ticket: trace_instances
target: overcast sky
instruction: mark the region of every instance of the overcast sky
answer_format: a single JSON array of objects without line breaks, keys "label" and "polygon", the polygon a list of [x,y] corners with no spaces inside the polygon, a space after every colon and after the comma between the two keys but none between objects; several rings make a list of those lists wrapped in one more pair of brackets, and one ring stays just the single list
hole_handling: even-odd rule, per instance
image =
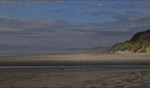
[{"label": "overcast sky", "polygon": [[[24,49],[32,47],[32,51],[34,48],[44,49],[48,47],[52,49],[78,48],[82,48],[102,46],[111,46],[116,43],[124,41],[130,38],[136,32],[145,30],[150,29],[150,0],[32,0],[1,0],[0,3],[0,49],[5,47],[10,48],[15,47],[14,50],[18,48],[25,47]],[[4,50],[7,51],[7,49]]]}]

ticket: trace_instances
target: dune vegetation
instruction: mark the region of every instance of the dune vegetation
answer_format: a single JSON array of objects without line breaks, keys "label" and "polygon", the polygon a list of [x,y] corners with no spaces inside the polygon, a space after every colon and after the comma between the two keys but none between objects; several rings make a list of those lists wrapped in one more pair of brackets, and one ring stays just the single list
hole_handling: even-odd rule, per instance
[{"label": "dune vegetation", "polygon": [[148,30],[136,33],[132,38],[122,43],[119,43],[113,46],[111,50],[112,52],[121,51],[129,51],[139,53],[145,53],[150,52],[150,29]]}]

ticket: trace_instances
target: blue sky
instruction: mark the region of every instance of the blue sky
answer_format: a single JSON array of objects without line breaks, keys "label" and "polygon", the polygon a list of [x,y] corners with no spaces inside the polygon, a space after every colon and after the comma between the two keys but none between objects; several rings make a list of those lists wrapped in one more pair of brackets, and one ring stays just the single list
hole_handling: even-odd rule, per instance
[{"label": "blue sky", "polygon": [[[0,6],[1,10],[1,15],[6,16],[12,17],[20,19],[31,19],[42,18],[46,18],[48,17],[58,19],[65,20],[70,22],[79,23],[80,23],[96,22],[97,23],[107,21],[114,21],[115,19],[106,15],[100,14],[101,15],[98,17],[93,16],[92,18],[90,15],[85,15],[86,12],[106,11],[110,11],[112,9],[106,8],[105,8],[102,9],[103,6],[101,1],[101,3],[96,1],[70,1],[69,0],[68,5],[64,3],[51,3],[53,2],[45,3],[32,3],[34,4],[30,5],[31,2],[28,2],[27,5],[18,4],[10,3],[4,3]],[[71,4],[71,3],[75,3],[76,4]],[[110,5],[112,4],[108,4],[106,5]],[[35,2],[34,0],[33,2]]]},{"label": "blue sky", "polygon": [[80,48],[84,48],[102,46],[111,46],[116,43],[124,41],[130,38],[135,33],[139,31],[143,31],[149,29],[150,29],[150,1],[148,0],[90,0],[11,0],[5,1],[1,0],[0,3],[0,47],[7,47],[6,52],[10,50],[9,47],[17,47],[12,50],[18,50],[17,46],[26,47],[26,49],[32,47],[32,50],[36,49],[36,47],[40,47],[39,51],[47,47],[50,49],[57,49]]}]

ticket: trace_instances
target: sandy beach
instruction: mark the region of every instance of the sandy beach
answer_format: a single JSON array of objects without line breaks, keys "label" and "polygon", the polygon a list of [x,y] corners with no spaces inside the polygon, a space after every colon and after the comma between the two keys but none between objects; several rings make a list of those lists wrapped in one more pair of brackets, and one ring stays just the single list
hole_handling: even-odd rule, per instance
[{"label": "sandy beach", "polygon": [[83,68],[79,67],[73,68],[68,67],[61,69],[63,68],[56,67],[58,68],[41,68],[15,69],[0,69],[0,88],[149,88],[150,86],[150,70],[148,69],[141,69],[121,68]]},{"label": "sandy beach", "polygon": [[[66,54],[62,55],[41,55],[19,56],[1,56],[0,59],[0,66],[1,64],[0,73],[0,88],[150,88],[150,71],[149,67],[132,67],[128,66],[126,67],[122,67],[118,64],[122,63],[126,65],[127,63],[134,64],[135,62],[139,64],[147,63],[148,64],[150,62],[148,54],[95,54]],[[117,63],[116,67],[112,67],[108,65],[108,63],[113,65]],[[14,67],[13,69],[13,66],[24,66],[22,67]],[[46,66],[44,67],[37,67],[36,69],[36,66]],[[102,64],[107,61],[106,65]],[[101,67],[103,66],[101,65],[105,66],[107,67]],[[25,66],[29,66],[30,67],[25,67]]]},{"label": "sandy beach", "polygon": [[103,65],[109,64],[107,65],[114,64],[145,64],[149,64],[150,62],[150,56],[149,54],[139,53],[136,54],[132,53],[128,53],[112,54],[108,54],[90,53],[86,53],[82,54],[62,54],[44,55],[23,55],[15,56],[17,55],[11,56],[0,56],[0,66],[63,66],[72,66],[89,65]]}]

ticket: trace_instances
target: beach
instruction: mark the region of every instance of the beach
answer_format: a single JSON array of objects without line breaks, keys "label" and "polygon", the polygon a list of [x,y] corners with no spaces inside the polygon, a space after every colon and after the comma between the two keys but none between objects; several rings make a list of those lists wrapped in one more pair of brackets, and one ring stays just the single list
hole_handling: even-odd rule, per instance
[{"label": "beach", "polygon": [[42,55],[23,55],[5,56],[0,56],[0,66],[74,66],[91,65],[103,65],[123,64],[132,64],[130,65],[137,64],[144,64],[142,65],[149,64],[150,62],[150,54],[142,53],[128,53],[110,54],[92,53],[81,53],[79,54],[60,54]]},{"label": "beach", "polygon": [[[43,55],[13,56],[1,56],[0,62],[1,66],[0,71],[0,88],[150,88],[150,71],[148,63],[149,63],[149,55],[147,54],[61,54],[57,55]],[[130,65],[128,65],[126,64],[130,62]],[[136,61],[136,65],[131,65],[135,63]],[[147,65],[143,64],[147,63]]]},{"label": "beach", "polygon": [[53,68],[55,67],[51,68],[37,68],[11,69],[0,69],[0,88],[149,88],[150,86],[150,70],[148,69],[142,69],[136,68],[138,69],[128,68],[98,68],[78,67],[65,67],[62,69],[61,67]]}]

